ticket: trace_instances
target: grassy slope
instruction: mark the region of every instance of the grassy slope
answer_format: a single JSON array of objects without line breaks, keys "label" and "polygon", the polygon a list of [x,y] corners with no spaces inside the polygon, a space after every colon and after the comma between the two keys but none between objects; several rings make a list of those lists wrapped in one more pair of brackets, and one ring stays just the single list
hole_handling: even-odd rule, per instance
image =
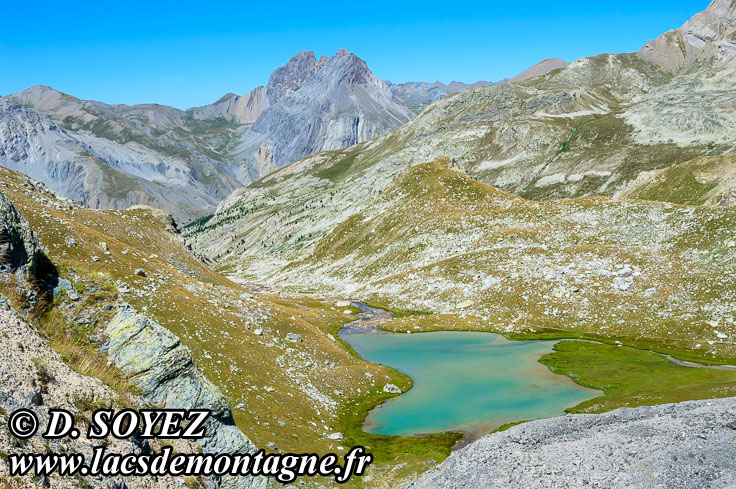
[{"label": "grassy slope", "polygon": [[[734,272],[735,253],[730,244],[736,224],[736,212],[725,209],[683,207],[641,202],[620,203],[600,198],[538,203],[516,198],[475,181],[436,162],[413,168],[362,213],[347,219],[317,245],[310,256],[286,266],[281,277],[293,284],[307,283],[333,290],[363,283],[353,294],[401,309],[465,313],[482,319],[487,329],[555,337],[584,337],[623,341],[632,346],[655,349],[691,359],[728,363],[736,358],[733,342],[718,335],[724,333],[730,338],[734,333],[734,291],[729,278]],[[627,266],[638,273],[628,291],[617,290],[613,285],[617,272]]]},{"label": "grassy slope", "polygon": [[[425,459],[443,460],[457,437],[453,435],[433,437],[428,443],[395,439],[374,439],[358,430],[368,409],[385,399],[381,387],[389,381],[402,385],[410,381],[393,370],[361,360],[332,335],[350,318],[329,301],[306,297],[253,294],[208,268],[186,251],[180,239],[166,229],[166,222],[151,211],[95,211],[60,201],[29,186],[25,177],[0,167],[0,190],[8,196],[36,231],[61,276],[70,279],[84,299],[73,303],[64,294],[41,319],[41,329],[71,364],[89,374],[98,376],[122,389],[125,380],[94,366],[105,365],[96,336],[113,313],[102,306],[126,301],[178,335],[189,348],[207,376],[222,390],[232,407],[237,425],[260,447],[272,442],[285,451],[326,453],[357,440],[375,449],[378,465],[409,463],[404,469],[388,472],[378,471],[372,476],[373,484],[382,485],[385,479],[404,478],[426,468]],[[324,435],[342,430],[348,439],[342,443],[329,440]],[[302,335],[302,343],[288,343],[283,340],[289,331]],[[326,401],[316,401],[306,393],[320,391]],[[135,269],[146,269],[147,277],[135,276]],[[264,331],[263,336],[252,334],[258,327]],[[126,286],[132,290],[126,294],[118,291]],[[110,254],[104,252],[100,243],[105,242]],[[401,449],[409,444],[412,448],[408,453]]]},{"label": "grassy slope", "polygon": [[[347,219],[323,239],[306,258],[286,265],[283,271],[293,285],[310,282],[317,288],[338,289],[346,284],[363,284],[352,295],[399,310],[424,310],[445,313],[426,316],[406,314],[382,326],[391,331],[475,330],[501,333],[512,339],[590,339],[601,343],[564,342],[542,361],[557,373],[568,375],[582,384],[604,390],[605,396],[582,404],[573,411],[595,412],[626,406],[736,395],[736,372],[677,366],[649,349],[687,360],[705,363],[736,363],[734,341],[734,289],[730,278],[736,271],[736,249],[730,244],[736,224],[736,211],[725,209],[676,206],[651,202],[618,202],[597,198],[539,203],[511,196],[446,167],[443,159],[409,169],[362,212]],[[640,271],[627,291],[615,289],[612,284],[620,266]]]},{"label": "grassy slope", "polygon": [[696,205],[711,204],[715,205],[719,204],[721,196],[727,193],[731,187],[736,184],[736,158],[732,155],[724,156],[708,156],[694,159],[665,169],[644,174],[632,182],[620,193],[620,197],[672,202],[682,204]]},{"label": "grassy slope", "polygon": [[632,407],[662,403],[678,402],[695,399],[736,396],[736,371],[680,366],[657,354],[618,346],[576,341],[564,341],[557,344],[553,353],[544,356],[540,361],[549,367],[553,372],[570,376],[579,384],[604,391],[606,395],[583,402],[568,411],[576,413],[598,413],[621,407]]}]

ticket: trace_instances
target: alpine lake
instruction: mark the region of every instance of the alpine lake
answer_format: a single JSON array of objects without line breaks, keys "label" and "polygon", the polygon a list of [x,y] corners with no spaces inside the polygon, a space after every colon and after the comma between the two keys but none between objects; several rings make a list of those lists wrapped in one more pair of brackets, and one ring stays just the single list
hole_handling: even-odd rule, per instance
[{"label": "alpine lake", "polygon": [[391,367],[411,377],[414,384],[409,391],[390,399],[370,412],[365,421],[364,430],[371,433],[387,435],[415,435],[448,431],[462,431],[474,439],[507,423],[550,417],[564,414],[565,409],[597,395],[601,392],[577,385],[568,377],[555,374],[537,360],[552,350],[555,341],[510,341],[498,334],[474,332],[437,332],[413,334],[376,333],[347,332],[340,335],[363,359]]}]

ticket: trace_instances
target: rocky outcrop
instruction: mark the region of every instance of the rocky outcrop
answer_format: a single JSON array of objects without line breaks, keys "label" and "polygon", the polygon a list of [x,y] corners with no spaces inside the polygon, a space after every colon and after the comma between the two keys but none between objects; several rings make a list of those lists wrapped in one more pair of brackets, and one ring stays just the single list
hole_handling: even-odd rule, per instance
[{"label": "rocky outcrop", "polygon": [[22,217],[15,206],[4,194],[0,192],[0,282],[7,292],[15,295],[23,304],[24,312],[37,306],[41,298],[50,298],[53,289],[58,283],[57,270],[44,253],[43,249],[36,235],[30,228],[27,221]]},{"label": "rocky outcrop", "polygon": [[736,486],[736,445],[732,442],[736,434],[736,398],[729,398],[634,408],[624,408],[600,415],[571,415],[521,424],[503,432],[491,434],[452,454],[444,463],[421,479],[408,485],[405,489],[506,488],[511,487],[540,488],[579,487],[624,489],[660,487],[675,488],[723,488]]},{"label": "rocky outcrop", "polygon": [[[148,401],[170,408],[189,409],[209,409],[212,413],[206,424],[207,436],[198,442],[206,453],[253,453],[257,448],[235,425],[230,408],[220,390],[208,380],[194,361],[188,348],[171,332],[129,307],[125,307],[118,312],[106,327],[105,334],[109,338],[106,346],[110,360],[116,367],[120,368],[141,391]],[[238,477],[224,479],[222,487],[237,489],[265,488],[267,481],[263,478]]]},{"label": "rocky outcrop", "polygon": [[[0,295],[0,335],[3,339],[0,343],[0,422],[6,427],[8,415],[19,408],[30,409],[38,416],[40,426],[46,426],[49,418],[48,411],[49,407],[69,410],[81,417],[88,416],[80,406],[87,405],[110,405],[118,401],[115,393],[98,379],[81,375],[65,364],[57,353],[51,349],[33,326],[20,318]],[[81,476],[73,478],[54,475],[49,478],[19,477],[9,477],[7,463],[0,461],[0,480],[11,483],[7,486],[20,489],[46,487],[57,489],[77,489],[81,487],[142,489],[179,489],[185,486],[184,478],[143,476],[129,477]],[[90,461],[95,444],[83,438],[44,439],[36,435],[23,442],[10,436],[8,429],[1,429],[0,434],[0,451],[3,455],[17,453],[81,453]],[[138,453],[153,448],[144,440],[134,437],[124,440],[109,437],[104,443],[108,451],[116,453]],[[173,441],[175,449],[181,453],[192,450],[188,442]]]},{"label": "rocky outcrop", "polygon": [[242,96],[230,93],[222,97],[213,104],[189,109],[188,112],[192,114],[195,119],[202,120],[222,118],[228,121],[235,122],[241,124],[251,124],[255,122],[269,104],[269,100],[266,94],[266,87],[259,86],[247,94]]},{"label": "rocky outcrop", "polygon": [[13,204],[4,194],[0,192],[0,273],[15,273],[18,279],[23,280],[33,277],[38,271],[39,264],[44,256],[36,235],[29,227],[27,222],[19,213]]},{"label": "rocky outcrop", "polygon": [[706,65],[712,64],[732,67],[736,66],[736,38],[734,34],[736,30],[736,0],[714,0],[706,10],[696,15],[680,28],[666,33],[654,40],[650,41],[637,53],[642,59],[654,63],[671,72],[676,72],[689,69],[698,63]]}]

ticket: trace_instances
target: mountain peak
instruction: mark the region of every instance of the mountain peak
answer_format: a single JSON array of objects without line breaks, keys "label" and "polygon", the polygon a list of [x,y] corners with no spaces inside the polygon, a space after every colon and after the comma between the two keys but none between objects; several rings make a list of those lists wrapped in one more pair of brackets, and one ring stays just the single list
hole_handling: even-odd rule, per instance
[{"label": "mountain peak", "polygon": [[567,67],[571,63],[557,58],[549,58],[538,63],[525,70],[509,80],[512,82],[518,82],[546,74],[556,69]]},{"label": "mountain peak", "polygon": [[293,59],[273,74],[269,83],[269,107],[241,139],[243,152],[249,159],[249,175],[256,177],[316,152],[339,149],[379,136],[399,127],[413,118],[414,114],[395,100],[387,86],[371,72],[363,59],[344,49],[339,49],[332,58],[322,57],[316,62],[312,54]]},{"label": "mountain peak", "polygon": [[34,95],[35,96],[52,94],[57,96],[66,95],[61,92],[47,85],[37,84],[23,90],[14,95],[19,96],[23,95],[28,96]]},{"label": "mountain peak", "polygon": [[300,51],[295,55],[284,65],[276,69],[269,78],[267,89],[267,95],[270,103],[275,103],[281,100],[289,94],[297,90],[310,78],[315,74],[318,65],[313,51]]},{"label": "mountain peak", "polygon": [[320,77],[326,79],[332,80],[333,83],[344,84],[351,86],[359,84],[374,83],[381,83],[369,69],[366,62],[353,53],[344,49],[339,49],[336,54],[325,63],[324,67],[320,72]]},{"label": "mountain peak", "polygon": [[234,93],[230,92],[224,95],[217,100],[211,105],[216,105],[224,102],[234,97],[238,97],[238,95]]},{"label": "mountain peak", "polygon": [[699,61],[708,60],[717,65],[730,66],[736,65],[736,46],[733,41],[736,30],[736,0],[714,0],[705,11],[699,13],[694,16],[678,29],[670,31],[647,43],[637,54],[643,59],[656,64],[666,70],[674,73],[689,68]]},{"label": "mountain peak", "polygon": [[349,56],[358,57],[353,53],[344,48],[341,48],[336,52],[334,57]]}]

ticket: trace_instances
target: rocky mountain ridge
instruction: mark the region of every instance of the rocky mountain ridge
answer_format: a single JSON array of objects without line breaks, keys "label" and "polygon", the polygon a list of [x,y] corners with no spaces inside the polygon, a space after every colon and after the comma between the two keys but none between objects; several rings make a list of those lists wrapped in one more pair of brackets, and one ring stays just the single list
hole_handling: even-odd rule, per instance
[{"label": "rocky mountain ridge", "polygon": [[[180,221],[187,222],[204,214],[235,189],[298,159],[316,152],[339,149],[385,134],[409,121],[428,104],[451,93],[490,83],[415,83],[393,84],[381,81],[372,74],[362,59],[342,49],[332,59],[322,55],[318,60],[312,51],[302,51],[272,73],[266,86],[257,87],[244,96],[228,93],[212,104],[185,110],[155,104],[113,105],[75,98],[45,86],[35,86],[1,99],[6,101],[0,110],[0,132],[5,135],[0,144],[0,163],[33,176],[67,196],[94,208],[123,208],[136,204],[154,205],[172,214]],[[65,132],[51,135],[43,127],[42,118]],[[26,123],[18,124],[18,109],[11,109],[13,103],[23,107]]]},{"label": "rocky mountain ridge", "polygon": [[544,60],[523,71],[506,82],[521,82],[535,77],[544,75],[554,70],[564,68],[570,65],[570,62],[555,58]]},{"label": "rocky mountain ridge", "polygon": [[[24,173],[48,184],[54,190],[74,200],[95,208],[125,208],[135,204],[149,204],[164,208],[180,220],[187,221],[209,207],[216,205],[219,198],[238,187],[239,183],[214,160],[198,153],[190,158],[178,155],[182,150],[166,155],[164,150],[157,152],[139,142],[129,141],[124,144],[91,133],[66,130],[41,112],[5,99],[0,99],[0,163],[4,166]],[[40,87],[31,93],[47,101],[57,94]]]},{"label": "rocky mountain ridge", "polygon": [[[634,188],[644,181],[665,182],[661,179],[647,180],[646,176],[677,168],[679,193],[649,185],[647,195],[684,204],[730,202],[730,155],[736,147],[733,82],[736,75],[727,58],[711,57],[702,68],[673,73],[637,54],[603,55],[580,59],[566,67],[520,82],[480,87],[447,96],[425,109],[420,116],[389,135],[340,151],[317,154],[297,162],[226,198],[209,224],[214,226],[220,215],[232,223],[232,215],[250,208],[260,208],[262,198],[284,198],[296,227],[274,230],[265,247],[261,243],[258,252],[290,249],[296,236],[305,236],[299,248],[315,242],[338,223],[361,210],[406,169],[447,155],[455,166],[477,180],[527,198],[538,199],[571,198],[590,195],[634,195]],[[718,0],[695,19],[711,19],[713,31],[728,33],[718,14],[731,3]],[[696,159],[709,170],[695,181],[681,171]],[[221,253],[228,246],[215,236],[206,246]],[[327,200],[335,203],[335,213],[324,217],[321,208]],[[239,224],[243,230],[258,218],[251,214]],[[716,38],[701,51],[709,53],[720,40]],[[276,214],[282,211],[276,203],[266,214]]]},{"label": "rocky mountain ridge", "polygon": [[[124,208],[138,203],[160,207],[185,222],[202,215],[236,188],[313,152],[339,148],[383,134],[410,120],[415,115],[394,99],[384,84],[373,75],[362,60],[344,50],[333,57],[316,60],[312,52],[301,52],[272,74],[266,87],[257,87],[245,96],[227,94],[213,104],[184,111],[156,104],[114,105],[78,99],[45,86],[36,86],[2,98],[0,109],[0,163],[29,174],[69,197],[95,208]],[[304,135],[297,143],[290,140],[295,133]],[[308,84],[302,94],[299,89]]]},{"label": "rocky mountain ridge", "polygon": [[433,83],[423,82],[418,82],[392,83],[388,80],[386,83],[393,95],[405,105],[410,108],[416,113],[420,113],[423,108],[449,94],[481,86],[485,86],[493,84],[493,82],[485,81],[480,81],[473,84],[468,84],[454,81],[448,84],[444,84],[438,81]]}]

